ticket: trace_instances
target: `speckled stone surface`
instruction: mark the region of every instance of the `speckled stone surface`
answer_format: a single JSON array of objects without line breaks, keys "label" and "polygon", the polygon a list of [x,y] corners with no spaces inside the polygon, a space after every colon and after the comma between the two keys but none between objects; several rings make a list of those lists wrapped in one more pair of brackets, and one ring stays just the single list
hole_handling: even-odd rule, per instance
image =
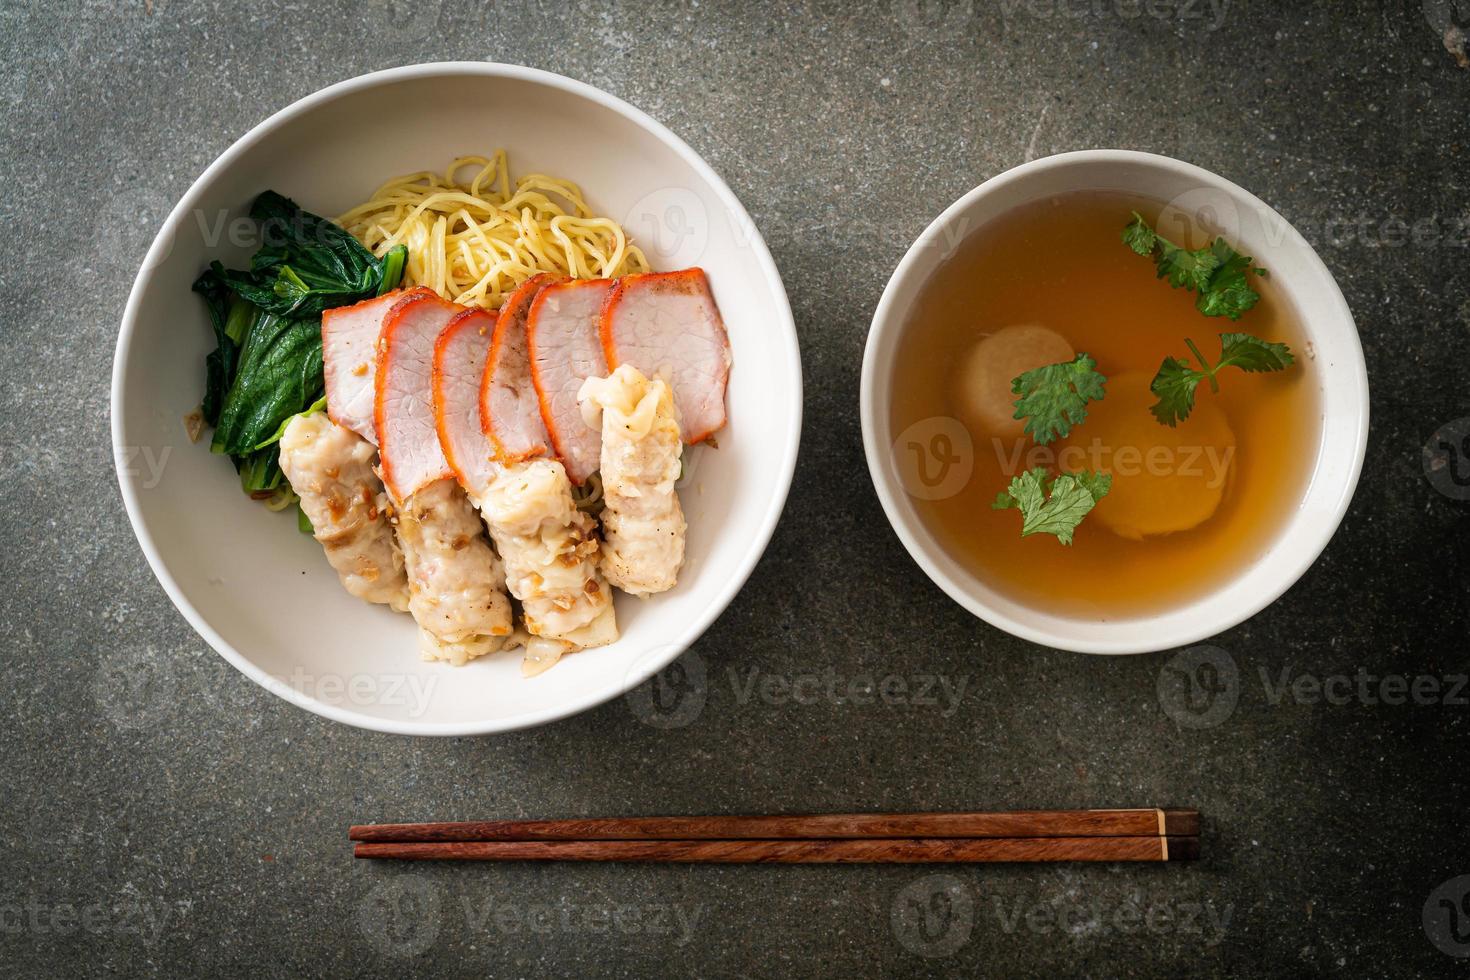
[{"label": "speckled stone surface", "polygon": [[[15,976],[119,974],[581,976],[944,974],[1022,976],[1460,975],[1470,948],[1467,741],[1468,499],[1462,454],[1427,476],[1422,452],[1440,427],[1470,416],[1469,79],[1441,40],[1455,2],[1110,0],[668,5],[393,3],[338,5],[123,0],[44,4],[0,6],[0,211],[8,244],[0,272],[0,468],[5,585],[0,595],[0,973]],[[746,589],[684,661],[692,721],[658,728],[625,699],[545,729],[496,738],[420,741],[353,730],[304,713],[256,687],[208,649],[172,608],[134,543],[112,473],[106,401],[114,338],[131,279],[154,230],[199,171],[258,119],[326,84],[380,67],[449,58],[521,62],[578,77],[629,100],[668,124],[727,178],[768,239],[793,301],[808,386],[801,462],[781,527]],[[904,247],[943,206],[986,177],[1040,154],[1107,145],[1179,155],[1246,185],[1282,211],[1319,249],[1357,315],[1374,390],[1374,417],[1364,478],[1342,529],[1312,571],[1277,604],[1190,657],[1092,658],[1037,649],[971,619],[925,579],[888,528],[865,473],[856,388],[870,312]],[[477,816],[1121,806],[1192,804],[1206,813],[1206,859],[1194,866],[866,867],[372,866],[349,858],[348,822]],[[843,697],[902,677],[900,697]],[[793,698],[782,691],[812,673],[822,694]],[[1397,705],[1390,674],[1420,686]]]}]

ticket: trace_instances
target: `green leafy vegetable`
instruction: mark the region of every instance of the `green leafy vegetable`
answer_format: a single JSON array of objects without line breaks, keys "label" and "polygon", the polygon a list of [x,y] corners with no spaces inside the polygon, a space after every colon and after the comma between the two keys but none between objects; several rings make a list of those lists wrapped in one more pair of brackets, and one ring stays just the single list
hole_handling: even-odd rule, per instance
[{"label": "green leafy vegetable", "polygon": [[231,456],[246,492],[258,497],[280,494],[283,481],[276,443],[293,417],[321,410],[325,403],[320,319],[323,311],[388,292],[401,282],[408,250],[398,245],[379,260],[338,225],[303,210],[284,196],[268,190],[253,203],[250,216],[259,222],[264,246],[253,256],[249,270],[228,270],[215,261],[192,286],[204,299],[217,348],[206,357],[202,416],[215,428],[210,449]]},{"label": "green leafy vegetable", "polygon": [[324,394],[304,410],[289,417],[282,421],[273,434],[255,446],[257,450],[276,443],[280,441],[289,425],[297,418],[306,417],[324,411],[326,407],[326,395]]},{"label": "green leafy vegetable", "polygon": [[210,264],[212,273],[239,296],[268,313],[280,316],[310,316],[378,294],[388,277],[385,272],[394,272],[392,289],[401,273],[405,250],[393,256],[391,270],[388,258],[378,259],[347,232],[330,221],[304,211],[292,201],[270,190],[257,197],[250,214],[260,225],[264,246],[253,256],[250,271],[228,271],[218,262]]},{"label": "green leafy vegetable", "polygon": [[1196,308],[1206,316],[1224,316],[1234,321],[1256,304],[1260,296],[1249,284],[1249,275],[1265,276],[1265,270],[1251,266],[1251,257],[1240,254],[1219,236],[1207,247],[1195,250],[1184,249],[1157,234],[1138,213],[1133,212],[1133,221],[1122,231],[1122,239],[1136,254],[1154,257],[1158,278],[1167,279],[1172,286],[1197,292]]},{"label": "green leafy vegetable", "polygon": [[1220,335],[1222,346],[1222,355],[1212,372],[1226,366],[1234,366],[1250,373],[1264,373],[1282,370],[1294,363],[1294,357],[1285,343],[1269,342],[1246,333],[1226,333]]},{"label": "green leafy vegetable", "polygon": [[1024,431],[1032,436],[1036,443],[1044,445],[1058,438],[1066,437],[1073,426],[1080,425],[1086,417],[1085,404],[1091,400],[1102,400],[1107,378],[1095,370],[1096,363],[1087,353],[1081,353],[1072,361],[1049,365],[1026,372],[1012,381],[1012,393],[1017,394],[1015,419],[1027,419]]},{"label": "green leafy vegetable", "polygon": [[250,453],[236,459],[236,463],[243,490],[249,495],[267,495],[281,486],[284,476],[279,466],[278,447],[273,445],[263,450]]},{"label": "green leafy vegetable", "polygon": [[249,453],[267,442],[269,436],[291,417],[307,408],[323,392],[323,358],[319,319],[290,319],[264,314],[252,325],[241,347],[235,378],[221,410],[211,445],[212,451],[234,455]]},{"label": "green leafy vegetable", "polygon": [[382,273],[376,295],[382,295],[395,289],[401,281],[407,258],[407,247],[403,245],[398,245],[389,250],[382,258]]},{"label": "green leafy vegetable", "polygon": [[1281,371],[1295,362],[1287,344],[1268,342],[1246,333],[1221,333],[1221,358],[1211,366],[1191,339],[1185,341],[1200,365],[1199,369],[1191,368],[1187,361],[1166,356],[1149,388],[1159,401],[1149,409],[1159,422],[1172,427],[1189,416],[1193,408],[1196,390],[1201,381],[1208,380],[1213,391],[1218,391],[1217,373],[1224,367],[1232,366],[1251,373]]},{"label": "green leafy vegetable", "polygon": [[228,326],[232,320],[229,291],[220,281],[202,277],[192,286],[204,300],[216,341],[216,349],[206,357],[206,372],[205,391],[201,405],[201,413],[207,425],[216,425],[233,376],[238,353],[239,337],[230,336]]},{"label": "green leafy vegetable", "polygon": [[309,535],[314,534],[314,527],[298,501],[296,510],[297,516],[298,532]]},{"label": "green leafy vegetable", "polygon": [[245,300],[236,297],[231,304],[225,328],[227,336],[237,345],[242,343],[245,335],[261,314],[259,308]]},{"label": "green leafy vegetable", "polygon": [[1134,252],[1142,256],[1150,256],[1158,242],[1158,236],[1143,218],[1136,212],[1132,212],[1134,220],[1127,225],[1122,233],[1122,239]]},{"label": "green leafy vegetable", "polygon": [[1112,479],[1111,475],[1085,471],[1049,477],[1045,469],[1038,467],[1012,479],[1008,489],[999,493],[992,507],[996,509],[1020,509],[1022,516],[1022,537],[1037,533],[1049,533],[1055,535],[1062,545],[1070,545],[1076,528],[1101,498],[1110,491]]}]

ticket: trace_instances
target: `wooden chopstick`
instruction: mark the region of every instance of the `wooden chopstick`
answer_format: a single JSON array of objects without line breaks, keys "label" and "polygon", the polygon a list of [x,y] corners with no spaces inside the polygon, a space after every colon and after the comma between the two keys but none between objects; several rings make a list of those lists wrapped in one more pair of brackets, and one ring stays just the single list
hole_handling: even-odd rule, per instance
[{"label": "wooden chopstick", "polygon": [[770,840],[918,838],[1187,837],[1199,834],[1199,815],[1196,810],[1151,808],[1064,811],[729,816],[651,817],[549,820],[509,820],[402,824],[356,825],[349,829],[349,840],[366,842],[482,842],[511,841]]},{"label": "wooden chopstick", "polygon": [[499,861],[575,861],[810,864],[815,863],[912,863],[1109,861],[1122,862],[1165,862],[1196,859],[1199,854],[1199,837],[1151,836],[1096,837],[808,839],[786,840],[614,840],[387,842],[357,842],[354,857],[412,860]]}]

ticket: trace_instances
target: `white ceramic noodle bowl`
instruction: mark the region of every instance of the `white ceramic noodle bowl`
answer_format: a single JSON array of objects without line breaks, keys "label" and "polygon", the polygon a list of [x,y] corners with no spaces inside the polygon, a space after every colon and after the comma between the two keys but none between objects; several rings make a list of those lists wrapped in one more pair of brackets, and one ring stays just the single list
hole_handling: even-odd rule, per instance
[{"label": "white ceramic noodle bowl", "polygon": [[[1212,636],[1252,616],[1284,593],[1317,558],[1339,525],[1355,490],[1366,448],[1369,397],[1365,365],[1353,318],[1332,276],[1311,247],[1278,213],[1238,186],[1200,168],[1165,157],[1129,151],[1103,150],[1062,154],[1027,163],[988,180],[945,210],[903,257],[880,299],[866,346],[860,396],[865,449],[873,482],[888,518],[908,551],[935,583],[973,614],[1016,636],[1055,648],[1098,654],[1142,653],[1185,645]],[[985,584],[947,553],[920,519],[895,466],[890,415],[893,356],[903,336],[906,316],[920,290],[962,239],[1016,206],[1062,193],[1090,190],[1131,192],[1169,203],[1160,219],[1160,231],[1177,240],[1189,238],[1180,227],[1222,235],[1271,270],[1273,284],[1298,311],[1312,351],[1314,375],[1321,383],[1322,438],[1307,487],[1267,552],[1208,595],[1156,615],[1102,620],[1069,617],[1017,602]]]},{"label": "white ceramic noodle bowl", "polygon": [[[510,730],[549,722],[611,699],[663,668],[699,636],[737,593],[765,548],[782,509],[795,465],[801,421],[801,372],[794,325],[779,274],[745,211],[722,180],[682,141],[634,107],[582,83],[528,68],[480,63],[448,63],[394,69],[342,82],[297,102],[253,128],[207,169],[169,216],[146,258],[127,305],[116,351],[112,393],[113,433],[121,491],[141,546],[172,601],[209,644],[249,677],[304,708],[352,725],[404,734],[463,735]],[[412,619],[348,597],[313,539],[297,532],[292,513],[273,514],[244,497],[229,462],[186,439],[183,418],[201,400],[204,357],[213,346],[202,305],[189,285],[212,258],[239,268],[257,246],[242,217],[261,190],[277,190],[328,217],[361,202],[385,179],[408,171],[441,170],[453,157],[508,149],[513,174],[541,171],[577,181],[594,210],[624,222],[658,268],[705,267],[729,329],[735,361],[729,388],[730,422],[715,449],[701,448],[690,457],[681,495],[689,526],[687,562],[675,591],[644,601],[619,598],[620,641],[610,647],[571,656],[537,679],[522,679],[517,655],[500,655],[459,668],[420,662]],[[161,478],[137,460],[163,461]]]}]

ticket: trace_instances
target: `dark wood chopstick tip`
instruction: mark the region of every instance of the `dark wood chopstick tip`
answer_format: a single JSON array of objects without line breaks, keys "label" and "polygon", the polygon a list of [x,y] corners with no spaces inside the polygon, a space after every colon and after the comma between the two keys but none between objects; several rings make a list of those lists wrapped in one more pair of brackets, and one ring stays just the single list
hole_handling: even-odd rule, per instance
[{"label": "dark wood chopstick tip", "polygon": [[1200,815],[1198,811],[1193,809],[1164,809],[1164,833],[1168,836],[1198,836],[1200,832]]},{"label": "dark wood chopstick tip", "polygon": [[1168,836],[1167,841],[1167,861],[1183,861],[1198,860],[1201,852],[1199,836]]}]

